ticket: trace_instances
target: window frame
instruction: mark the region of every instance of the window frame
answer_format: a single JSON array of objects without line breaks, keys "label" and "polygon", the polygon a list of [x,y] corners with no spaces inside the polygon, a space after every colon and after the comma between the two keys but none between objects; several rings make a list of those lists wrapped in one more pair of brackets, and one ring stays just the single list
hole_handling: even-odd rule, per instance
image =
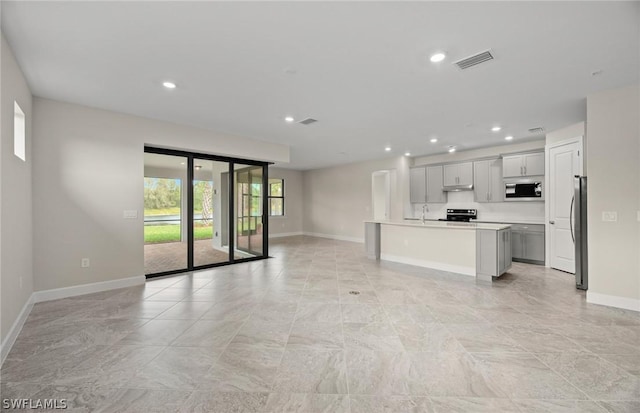
[{"label": "window frame", "polygon": [[27,148],[27,141],[26,124],[27,122],[25,113],[20,106],[17,101],[14,101],[14,128],[13,151],[15,156],[24,162],[27,162],[26,156]]},{"label": "window frame", "polygon": [[[271,195],[271,187],[272,183],[268,183],[267,199],[268,201],[268,217],[286,217],[285,200],[285,178],[277,178],[269,177],[269,181],[272,180],[279,180],[281,184],[281,189],[282,187],[281,194],[283,194],[279,196]],[[276,215],[272,215],[271,200],[274,199],[282,199],[282,214]]]}]

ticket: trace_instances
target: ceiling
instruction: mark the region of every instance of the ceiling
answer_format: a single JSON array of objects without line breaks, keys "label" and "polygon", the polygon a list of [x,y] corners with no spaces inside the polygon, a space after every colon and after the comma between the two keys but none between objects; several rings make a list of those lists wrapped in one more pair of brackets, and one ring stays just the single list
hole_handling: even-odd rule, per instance
[{"label": "ceiling", "polygon": [[[290,145],[292,168],[305,169],[401,155],[408,151],[415,156],[446,152],[450,144],[461,150],[503,144],[506,134],[515,136],[514,142],[539,138],[527,129],[540,126],[550,131],[585,119],[587,94],[638,82],[640,70],[640,2],[613,2],[351,2],[16,2],[2,1],[2,29],[28,79],[34,95]],[[461,72],[451,62],[490,48],[496,59]],[[313,116],[318,122],[307,126],[283,121],[288,114],[297,120]],[[428,58],[437,49],[447,52],[446,60],[434,65]],[[164,80],[172,80],[179,86],[172,91],[161,87]],[[504,128],[498,134],[489,130],[497,123]],[[428,141],[434,136],[440,140],[434,144]]]}]

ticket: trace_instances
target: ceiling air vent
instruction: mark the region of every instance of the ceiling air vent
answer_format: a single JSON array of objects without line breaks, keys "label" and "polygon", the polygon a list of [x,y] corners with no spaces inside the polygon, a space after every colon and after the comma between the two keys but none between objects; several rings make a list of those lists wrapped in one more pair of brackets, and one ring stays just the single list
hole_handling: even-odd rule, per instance
[{"label": "ceiling air vent", "polygon": [[298,122],[299,123],[304,125],[308,125],[317,122],[317,120],[312,118],[306,118]]},{"label": "ceiling air vent", "polygon": [[463,70],[487,61],[495,59],[494,58],[490,50],[485,51],[472,56],[459,60],[453,63],[460,69]]},{"label": "ceiling air vent", "polygon": [[537,127],[529,129],[528,128],[528,132],[532,134],[539,135],[544,134],[544,128],[542,127]]}]

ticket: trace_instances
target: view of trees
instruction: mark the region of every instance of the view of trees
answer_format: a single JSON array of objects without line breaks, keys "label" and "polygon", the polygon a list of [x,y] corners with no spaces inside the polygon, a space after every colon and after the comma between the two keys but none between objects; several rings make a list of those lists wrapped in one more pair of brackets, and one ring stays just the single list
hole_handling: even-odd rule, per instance
[{"label": "view of trees", "polygon": [[[150,178],[144,177],[144,206],[147,215],[155,215],[152,210],[167,210],[176,209],[173,213],[178,214],[181,206],[181,183],[179,179]],[[203,219],[210,219],[212,216],[212,181],[194,181],[194,212],[203,214]],[[163,211],[158,211],[158,214],[163,214]]]},{"label": "view of trees", "polygon": [[[144,200],[145,218],[149,217],[149,222],[145,222],[145,243],[174,242],[181,241],[181,181],[177,179],[172,179],[144,177]],[[194,235],[194,239],[211,239],[213,232],[212,222],[213,212],[213,181],[194,181]]]},{"label": "view of trees", "polygon": [[144,177],[144,206],[145,210],[150,209],[162,209],[180,207],[181,192],[180,189],[180,180],[176,179],[148,178]]}]

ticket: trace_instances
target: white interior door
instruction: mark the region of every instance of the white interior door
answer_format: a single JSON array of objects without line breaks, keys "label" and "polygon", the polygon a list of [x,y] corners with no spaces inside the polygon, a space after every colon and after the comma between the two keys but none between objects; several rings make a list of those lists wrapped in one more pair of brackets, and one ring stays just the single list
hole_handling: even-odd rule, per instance
[{"label": "white interior door", "polygon": [[548,190],[550,241],[550,267],[575,274],[575,252],[573,239],[570,226],[573,218],[572,207],[572,202],[574,194],[574,176],[581,174],[581,167],[580,154],[582,150],[580,143],[575,142],[550,148],[549,153],[549,186]]},{"label": "white interior door", "polygon": [[374,220],[388,220],[390,217],[390,176],[389,171],[377,171],[372,174],[372,192],[373,216]]}]

